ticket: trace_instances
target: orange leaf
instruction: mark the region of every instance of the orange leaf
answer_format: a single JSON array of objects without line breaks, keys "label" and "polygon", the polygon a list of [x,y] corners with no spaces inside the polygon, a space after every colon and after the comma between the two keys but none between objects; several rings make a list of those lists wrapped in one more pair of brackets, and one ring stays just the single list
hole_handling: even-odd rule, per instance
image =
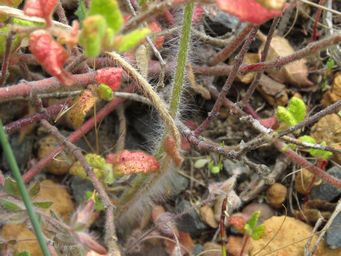
[{"label": "orange leaf", "polygon": [[[255,0],[216,0],[217,5],[220,9],[233,15],[238,17],[242,22],[248,22],[256,24],[261,24],[274,17],[282,15],[282,11],[278,10],[271,10],[264,7],[259,3]],[[284,8],[284,3],[283,6]]]},{"label": "orange leaf", "polygon": [[113,164],[114,172],[123,175],[127,175],[135,173],[145,173],[158,171],[160,168],[160,163],[156,160],[154,156],[149,155],[143,152],[131,152],[127,150],[122,151],[115,154],[108,154],[106,158],[107,162]]},{"label": "orange leaf", "polygon": [[120,87],[122,78],[122,68],[104,68],[106,69],[101,69],[97,71],[96,78],[96,82],[100,84],[102,83],[108,85],[113,91],[117,91]]},{"label": "orange leaf", "polygon": [[167,156],[168,154],[173,161],[174,161],[175,165],[179,167],[183,161],[183,159],[176,145],[175,139],[173,137],[169,136],[167,136],[164,142],[164,149],[167,154]]},{"label": "orange leaf", "polygon": [[58,79],[62,84],[67,85],[73,85],[73,80],[71,76],[68,72],[63,69],[63,65],[68,57],[66,50],[57,42],[56,42],[48,32],[44,30],[37,30],[30,34],[29,47],[32,53],[36,58],[38,62],[42,65],[47,72]]}]

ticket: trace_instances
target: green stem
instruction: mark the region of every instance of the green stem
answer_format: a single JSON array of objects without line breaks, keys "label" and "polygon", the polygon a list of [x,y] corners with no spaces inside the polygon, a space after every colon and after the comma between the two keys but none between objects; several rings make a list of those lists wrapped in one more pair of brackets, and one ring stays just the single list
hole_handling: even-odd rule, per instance
[{"label": "green stem", "polygon": [[0,142],[3,148],[4,153],[9,164],[10,168],[18,186],[20,193],[26,208],[34,230],[35,234],[40,246],[44,256],[51,256],[47,246],[38,218],[38,216],[34,210],[32,202],[23,182],[18,166],[4,129],[1,119],[0,120]]},{"label": "green stem", "polygon": [[176,70],[172,88],[172,91],[169,111],[173,118],[175,117],[177,113],[181,95],[184,81],[184,77],[185,73],[187,56],[188,51],[190,39],[190,34],[192,22],[192,16],[194,4],[190,3],[185,6],[182,30],[179,47],[177,59]]}]

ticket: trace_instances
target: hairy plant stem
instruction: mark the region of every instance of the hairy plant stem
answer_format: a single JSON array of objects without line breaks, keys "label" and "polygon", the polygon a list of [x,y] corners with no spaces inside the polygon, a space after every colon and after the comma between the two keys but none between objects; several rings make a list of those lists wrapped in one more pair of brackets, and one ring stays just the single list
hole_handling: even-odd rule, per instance
[{"label": "hairy plant stem", "polygon": [[16,182],[25,206],[33,227],[35,234],[41,249],[44,255],[50,256],[50,254],[43,232],[37,215],[34,209],[34,207],[29,195],[28,191],[26,189],[20,173],[20,171],[10,145],[1,120],[0,118],[0,141],[5,155],[13,175]]},{"label": "hairy plant stem", "polygon": [[177,58],[176,70],[174,79],[172,87],[172,94],[171,94],[169,110],[173,118],[175,118],[178,110],[184,82],[185,71],[190,38],[191,27],[192,23],[193,3],[190,3],[185,6],[182,30]]},{"label": "hairy plant stem", "polygon": [[56,127],[52,125],[46,120],[42,120],[41,123],[47,130],[50,133],[61,141],[75,157],[79,162],[86,172],[92,184],[98,193],[104,205],[106,213],[105,235],[105,239],[107,243],[111,243],[113,247],[111,251],[111,255],[115,255],[117,256],[121,255],[119,250],[119,246],[117,244],[117,239],[114,222],[113,211],[113,206],[110,198],[106,192],[103,185],[97,178],[92,167],[89,164],[86,159],[83,155],[80,148],[75,145],[60,133]]},{"label": "hairy plant stem", "polygon": [[164,122],[166,126],[172,133],[176,141],[177,145],[180,145],[181,138],[178,130],[175,124],[174,120],[170,114],[163,100],[159,96],[153,89],[152,87],[144,77],[131,65],[123,58],[118,54],[114,52],[107,52],[107,54],[113,58],[136,82],[137,87],[141,90],[144,95],[153,103],[153,105],[158,112],[161,118]]},{"label": "hairy plant stem", "polygon": [[[186,67],[186,63],[189,45],[192,20],[192,16],[194,4],[190,3],[185,6],[183,17],[181,38],[178,52],[175,76],[172,87],[172,92],[170,100],[170,105],[169,110],[173,123],[178,111],[183,86]],[[146,197],[152,199],[153,195],[149,192],[153,190],[153,186],[159,186],[162,184],[161,180],[169,174],[167,173],[172,171],[173,164],[169,160],[171,159],[167,156],[162,160],[161,167],[161,174],[153,174],[149,176],[145,175],[139,175],[133,180],[131,188],[126,191],[123,194],[120,199],[120,203],[121,207],[119,207],[118,218],[129,207],[139,200],[136,198]],[[156,154],[161,155],[163,151],[163,142],[161,142]],[[162,137],[162,141],[166,136],[168,128],[166,128]],[[178,142],[175,137],[177,147],[180,147],[180,139]],[[156,196],[160,198],[160,195]]]}]

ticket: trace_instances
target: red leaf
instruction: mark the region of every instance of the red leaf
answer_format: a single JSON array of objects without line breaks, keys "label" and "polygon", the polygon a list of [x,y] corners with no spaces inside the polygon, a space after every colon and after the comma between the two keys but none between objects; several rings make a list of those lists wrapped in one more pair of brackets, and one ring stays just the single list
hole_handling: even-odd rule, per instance
[{"label": "red leaf", "polygon": [[63,66],[68,56],[66,50],[57,42],[56,42],[48,32],[44,30],[37,30],[30,34],[29,47],[32,53],[47,72],[58,79],[62,84],[67,85],[73,85],[73,80],[71,76],[68,72],[63,69]]},{"label": "red leaf", "polygon": [[109,86],[113,91],[117,91],[120,87],[122,78],[122,68],[104,68],[106,69],[101,69],[97,71],[96,78],[96,82],[100,84],[101,83],[103,83]]},{"label": "red leaf", "polygon": [[274,17],[282,15],[282,11],[274,10],[270,10],[264,7],[255,0],[215,0],[220,9],[231,14],[238,17],[242,22],[248,22],[256,24],[261,24]]},{"label": "red leaf", "polygon": [[149,155],[143,152],[131,152],[127,150],[124,150],[120,152],[115,154],[108,154],[106,158],[107,162],[113,164],[114,172],[117,172],[122,175],[128,175],[134,173],[145,173],[158,171],[160,168],[160,163],[156,160],[154,156]]},{"label": "red leaf", "polygon": [[24,8],[24,13],[29,16],[35,16],[43,18],[46,20],[48,26],[51,25],[51,17],[54,10],[58,2],[58,0],[26,0],[26,2]]},{"label": "red leaf", "polygon": [[[150,29],[153,33],[158,33],[162,31],[162,29],[160,25],[157,21],[153,21],[148,24],[148,25]],[[158,36],[155,40],[154,38],[154,42],[155,46],[159,49],[162,48],[165,38],[165,36]]]}]

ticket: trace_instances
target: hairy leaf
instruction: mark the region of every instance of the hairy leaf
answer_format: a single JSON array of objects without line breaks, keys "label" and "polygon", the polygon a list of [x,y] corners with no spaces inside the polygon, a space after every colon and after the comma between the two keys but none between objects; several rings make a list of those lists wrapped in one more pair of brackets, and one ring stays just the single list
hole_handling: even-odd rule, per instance
[{"label": "hairy leaf", "polygon": [[111,67],[113,68],[106,68],[98,70],[96,76],[96,82],[100,84],[102,83],[108,85],[113,91],[117,91],[120,88],[122,79],[122,72],[123,72],[122,68],[115,68]]},{"label": "hairy leaf", "polygon": [[109,154],[106,156],[107,162],[113,164],[114,173],[118,175],[128,175],[134,173],[145,173],[158,171],[160,169],[160,165],[154,156],[147,154],[143,152],[131,152],[127,150],[122,151],[114,154]]},{"label": "hairy leaf", "polygon": [[111,88],[107,85],[102,83],[103,84],[101,84],[97,87],[96,91],[100,98],[106,101],[111,101],[113,98],[113,92]]},{"label": "hairy leaf", "polygon": [[87,14],[87,10],[85,4],[85,0],[78,0],[78,6],[76,12],[75,10],[75,14],[78,18],[78,19],[80,22],[84,20]]},{"label": "hairy leaf", "polygon": [[277,108],[276,115],[276,116],[280,122],[282,122],[288,125],[289,126],[293,126],[297,124],[297,122],[292,113],[288,111],[285,107],[280,106]]},{"label": "hairy leaf", "polygon": [[0,205],[6,209],[7,210],[13,212],[21,211],[24,210],[22,207],[9,200],[5,199],[0,199]]}]

